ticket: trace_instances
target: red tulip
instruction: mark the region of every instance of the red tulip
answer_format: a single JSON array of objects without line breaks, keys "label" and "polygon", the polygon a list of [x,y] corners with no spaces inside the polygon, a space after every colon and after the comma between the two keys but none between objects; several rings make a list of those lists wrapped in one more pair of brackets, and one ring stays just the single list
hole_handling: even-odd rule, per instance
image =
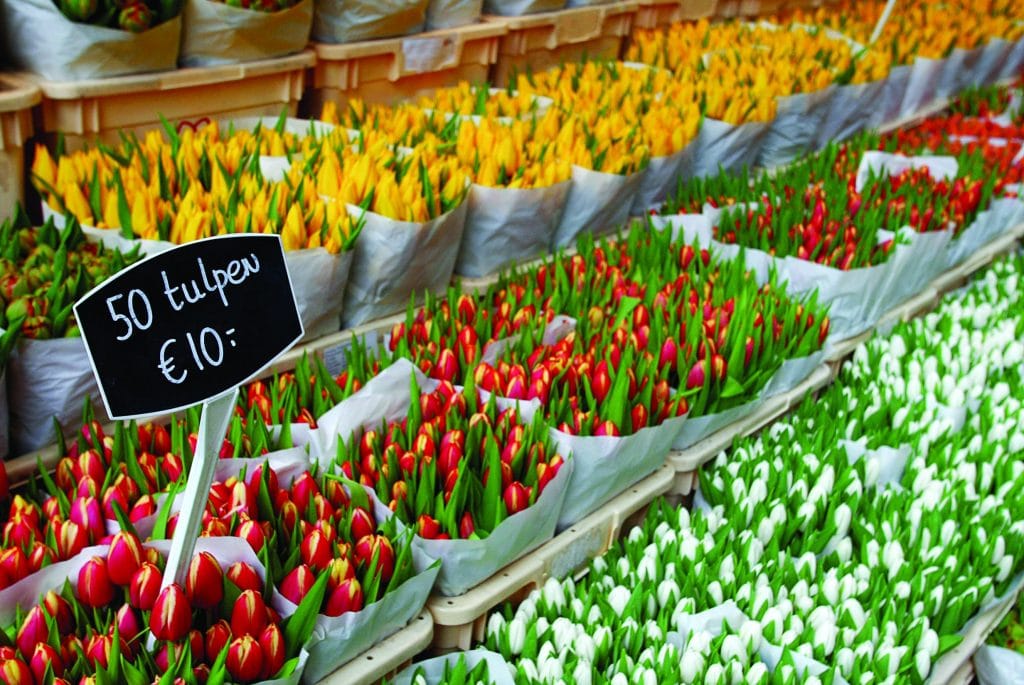
[{"label": "red tulip", "polygon": [[285,662],[286,654],[284,636],[281,630],[277,625],[271,624],[266,627],[260,635],[258,641],[263,654],[264,662],[261,677],[265,679],[271,678],[281,670]]},{"label": "red tulip", "polygon": [[94,556],[83,565],[78,574],[77,595],[84,605],[97,608],[107,606],[114,598],[114,587],[110,579],[106,560],[101,557]]},{"label": "red tulip", "polygon": [[28,559],[20,547],[6,548],[0,554],[0,572],[4,573],[11,583],[17,582],[29,574],[29,564]]},{"label": "red tulip", "polygon": [[38,571],[56,560],[56,555],[52,549],[46,545],[34,541],[28,559],[29,573],[34,573]]},{"label": "red tulip", "polygon": [[684,271],[688,269],[696,254],[695,250],[692,245],[685,245],[680,248],[680,256],[679,261],[680,265]]},{"label": "red tulip", "polygon": [[475,533],[475,526],[473,518],[470,512],[466,511],[460,519],[459,534],[462,539],[468,539]]},{"label": "red tulip", "polygon": [[133,641],[143,630],[143,626],[138,616],[133,608],[129,604],[124,604],[115,614],[114,621],[120,636],[129,642]]},{"label": "red tulip", "polygon": [[87,660],[97,669],[107,669],[110,663],[110,658],[113,647],[113,638],[107,635],[97,635],[92,638],[86,647],[85,654]]},{"label": "red tulip", "polygon": [[239,522],[234,532],[234,535],[247,541],[253,550],[258,554],[262,549],[266,541],[266,536],[263,530],[257,522],[250,519],[246,519]]},{"label": "red tulip", "polygon": [[699,360],[692,366],[687,376],[686,384],[687,390],[691,389],[703,387],[705,380],[705,363],[703,360]]},{"label": "red tulip", "polygon": [[[22,547],[30,544],[36,539],[36,532],[35,527],[28,519],[18,516],[12,515],[12,518],[5,524],[3,532],[3,539],[10,545],[14,545]],[[55,529],[62,524],[56,523]],[[85,545],[89,542],[86,540]]]},{"label": "red tulip", "polygon": [[605,398],[611,390],[612,383],[609,372],[608,364],[605,360],[601,360],[597,365],[591,379],[591,389],[595,399],[599,403],[603,402]]},{"label": "red tulip", "polygon": [[172,583],[164,588],[160,593],[153,607],[149,623],[152,634],[156,639],[166,641],[177,641],[187,635],[191,626],[192,614],[192,608],[184,591],[178,584]]},{"label": "red tulip", "polygon": [[354,577],[343,582],[334,589],[329,596],[323,613],[328,616],[335,617],[348,612],[359,612],[363,607],[364,598],[360,583]]},{"label": "red tulip", "polygon": [[102,508],[104,517],[109,520],[116,519],[115,508],[115,503],[122,512],[128,511],[130,498],[116,484],[107,489],[102,498]]},{"label": "red tulip", "polygon": [[303,562],[316,571],[323,571],[334,557],[332,546],[322,530],[315,528],[303,538],[300,548],[300,554]]},{"label": "red tulip", "polygon": [[249,564],[242,562],[237,562],[229,567],[227,572],[227,576],[241,591],[250,590],[258,593],[262,592],[263,587],[263,583],[257,571]]},{"label": "red tulip", "polygon": [[7,685],[34,685],[34,680],[32,672],[24,662],[16,658],[4,659],[0,664],[0,681]]},{"label": "red tulip", "polygon": [[727,371],[727,364],[725,360],[721,355],[716,353],[712,355],[711,362],[711,367],[716,379],[721,382],[725,379]]},{"label": "red tulip", "polygon": [[302,473],[293,483],[291,487],[291,497],[300,511],[305,511],[314,494],[319,494],[320,490],[315,480],[308,471]]},{"label": "red tulip", "polygon": [[39,606],[34,606],[29,610],[17,632],[15,642],[20,653],[26,658],[31,657],[37,644],[46,642],[49,635],[45,611]]},{"label": "red tulip", "polygon": [[159,462],[161,469],[168,480],[172,482],[177,482],[181,477],[184,471],[183,461],[179,455],[173,454],[168,451]]},{"label": "red tulip", "polygon": [[381,578],[386,582],[391,579],[394,569],[395,555],[390,540],[382,535],[368,535],[358,540],[355,549],[357,563],[368,565],[371,563],[374,553],[378,554],[378,569],[381,574]]},{"label": "red tulip", "polygon": [[129,602],[134,608],[145,611],[151,610],[154,606],[160,593],[160,588],[162,581],[161,573],[157,566],[149,562],[144,562],[132,577],[129,588]]},{"label": "red tulip", "polygon": [[605,420],[598,423],[594,430],[594,436],[620,436],[620,431],[613,421]]},{"label": "red tulip", "polygon": [[100,503],[93,497],[78,497],[71,504],[69,517],[72,522],[76,523],[86,531],[90,542],[96,542],[105,535],[105,523]]},{"label": "red tulip", "polygon": [[354,507],[352,511],[350,531],[351,535],[350,539],[356,541],[375,532],[376,528],[373,518],[369,511],[361,507]]},{"label": "red tulip", "polygon": [[517,481],[510,484],[504,491],[504,501],[507,509],[510,516],[529,507],[529,495],[526,487]]},{"label": "red tulip", "polygon": [[58,630],[61,634],[67,634],[72,630],[73,622],[72,607],[62,596],[51,590],[46,593],[43,599],[42,607],[56,622]]},{"label": "red tulip", "polygon": [[58,678],[63,675],[65,667],[58,650],[45,643],[40,643],[35,646],[30,658],[29,666],[35,678],[37,683],[45,683],[45,674],[48,667],[54,677]]},{"label": "red tulip", "polygon": [[328,590],[333,590],[346,580],[356,577],[356,569],[347,555],[333,559],[328,569]]},{"label": "red tulip", "polygon": [[157,510],[157,505],[155,500],[152,495],[147,494],[139,498],[129,512],[129,519],[133,524],[144,518],[156,514]]},{"label": "red tulip", "polygon": [[141,564],[143,555],[142,550],[142,544],[138,537],[130,532],[120,531],[114,536],[107,554],[108,567],[111,581],[118,585],[128,585]]},{"label": "red tulip", "polygon": [[282,581],[279,588],[282,594],[286,598],[297,606],[310,590],[316,581],[316,576],[307,564],[300,564],[293,569]]},{"label": "red tulip", "polygon": [[208,628],[205,634],[204,646],[207,657],[211,660],[215,660],[225,647],[232,639],[232,635],[230,626],[226,620],[221,619]]},{"label": "red tulip", "polygon": [[76,555],[89,544],[87,529],[72,521],[68,520],[54,524],[54,532],[58,559],[68,559]]},{"label": "red tulip", "polygon": [[251,590],[246,590],[240,594],[233,607],[231,619],[232,634],[237,637],[244,635],[258,636],[267,624],[267,608],[260,594]]},{"label": "red tulip", "polygon": [[264,658],[259,642],[250,635],[242,635],[231,642],[229,647],[226,665],[228,672],[235,682],[246,683],[257,681],[262,677],[264,666]]},{"label": "red tulip", "polygon": [[224,595],[223,588],[223,570],[211,553],[203,551],[194,556],[189,566],[185,584],[185,592],[192,606],[197,608],[211,609],[219,605]]},{"label": "red tulip", "polygon": [[439,522],[432,517],[426,514],[422,514],[417,518],[418,531],[418,535],[425,539],[435,539],[441,531]]}]

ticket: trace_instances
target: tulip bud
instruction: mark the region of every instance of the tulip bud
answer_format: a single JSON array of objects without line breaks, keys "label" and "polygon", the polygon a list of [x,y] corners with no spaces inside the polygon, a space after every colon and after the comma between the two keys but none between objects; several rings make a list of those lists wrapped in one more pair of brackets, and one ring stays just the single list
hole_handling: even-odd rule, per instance
[{"label": "tulip bud", "polygon": [[9,658],[0,662],[0,681],[7,685],[33,685],[34,681],[32,672],[24,662],[16,658]]},{"label": "tulip bud", "polygon": [[211,609],[219,605],[223,597],[223,570],[211,553],[203,551],[194,556],[189,566],[185,587],[186,594],[193,608]]},{"label": "tulip bud", "polygon": [[233,680],[240,683],[247,683],[259,680],[262,676],[264,668],[264,659],[261,647],[257,640],[249,635],[244,635],[235,638],[230,644],[226,665],[228,672]]},{"label": "tulip bud", "polygon": [[152,563],[144,562],[132,577],[129,589],[129,602],[132,607],[145,611],[151,610],[155,604],[159,595],[162,580],[160,570]]},{"label": "tulip bud", "polygon": [[351,535],[350,540],[357,541],[375,532],[376,528],[372,515],[365,509],[361,507],[354,507],[352,511],[350,531]]},{"label": "tulip bud", "polygon": [[691,368],[687,375],[686,386],[688,390],[691,389],[703,387],[705,380],[705,362],[702,360],[698,360]]},{"label": "tulip bud", "polygon": [[192,614],[192,608],[184,591],[178,584],[172,583],[161,591],[153,607],[150,619],[150,628],[153,635],[156,639],[166,641],[177,641],[187,635],[191,626]]},{"label": "tulip bud", "polygon": [[284,636],[281,630],[277,625],[271,624],[266,627],[260,635],[258,641],[262,651],[264,659],[263,669],[261,677],[267,679],[271,678],[281,670],[284,664],[286,655]]},{"label": "tulip bud", "polygon": [[137,615],[130,605],[125,604],[115,613],[115,623],[119,635],[129,642],[133,641],[142,631],[143,627]]},{"label": "tulip bud", "polygon": [[517,481],[510,484],[504,491],[504,500],[509,516],[513,515],[525,509],[529,506],[529,494],[525,486]]},{"label": "tulip bud", "polygon": [[109,667],[111,654],[113,647],[113,639],[107,635],[96,635],[88,643],[85,650],[86,659],[97,669],[105,669]]},{"label": "tulip bud", "polygon": [[611,390],[612,383],[609,372],[608,364],[605,360],[601,360],[597,365],[591,379],[591,389],[595,399],[600,405]]},{"label": "tulip bud", "polygon": [[470,512],[466,511],[460,519],[459,534],[462,539],[468,539],[475,533],[475,526],[473,518]]},{"label": "tulip bud", "polygon": [[250,565],[244,562],[237,562],[229,567],[227,572],[227,576],[241,591],[251,590],[257,593],[261,593],[263,589],[263,583],[257,571]]},{"label": "tulip bud", "polygon": [[142,544],[137,536],[129,532],[119,531],[114,537],[110,545],[107,555],[107,564],[111,581],[116,584],[124,586],[129,584],[132,578],[142,563]]},{"label": "tulip bud", "polygon": [[35,646],[30,658],[29,666],[35,678],[36,683],[46,683],[45,676],[48,667],[52,674],[56,679],[63,675],[65,667],[58,650],[45,643],[40,643]]},{"label": "tulip bud", "polygon": [[69,603],[61,596],[52,590],[46,593],[43,599],[42,607],[56,622],[58,630],[61,634],[66,634],[71,632],[73,625],[73,620],[72,609]]},{"label": "tulip bud", "polygon": [[258,554],[262,549],[266,541],[266,536],[260,525],[255,521],[251,519],[244,519],[239,522],[234,532],[234,535],[247,541],[253,550]]},{"label": "tulip bud", "polygon": [[378,569],[384,582],[390,580],[394,570],[395,555],[390,540],[382,535],[369,535],[359,539],[355,549],[356,561],[360,564],[368,566],[371,562],[374,554],[378,556]]},{"label": "tulip bud", "polygon": [[300,551],[302,561],[315,571],[323,571],[334,557],[332,545],[320,529],[314,529],[306,535],[301,544]]},{"label": "tulip bud", "polygon": [[356,572],[355,566],[348,557],[346,552],[345,556],[333,559],[328,569],[328,591],[333,590],[346,580],[355,578]]},{"label": "tulip bud", "polygon": [[44,567],[54,562],[57,558],[55,553],[49,546],[36,542],[32,546],[28,559],[28,569],[29,574],[34,573],[40,570]]},{"label": "tulip bud", "polygon": [[258,636],[267,625],[267,609],[261,594],[251,590],[246,590],[240,594],[233,607],[231,619],[232,634],[237,637],[245,635]]},{"label": "tulip bud", "polygon": [[291,498],[298,508],[300,512],[304,512],[315,494],[320,494],[319,488],[315,480],[307,470],[301,474],[293,483],[291,487]]},{"label": "tulip bud", "polygon": [[45,613],[40,606],[34,606],[27,614],[17,632],[15,642],[20,653],[27,658],[32,656],[36,645],[47,641],[49,634]]},{"label": "tulip bud", "polygon": [[300,564],[289,573],[282,581],[279,588],[283,596],[297,606],[310,590],[316,581],[316,576],[307,564]]},{"label": "tulip bud", "polygon": [[86,531],[89,541],[95,543],[105,535],[105,524],[101,507],[98,501],[93,497],[78,497],[72,502],[69,517],[71,521],[77,524]]},{"label": "tulip bud", "polygon": [[27,557],[20,547],[10,547],[0,552],[0,572],[5,575],[10,583],[17,582],[29,574],[29,563]]},{"label": "tulip bud", "polygon": [[348,612],[359,612],[363,607],[363,593],[360,583],[354,577],[341,583],[330,595],[323,613],[328,616],[335,617]]},{"label": "tulip bud", "polygon": [[226,646],[232,639],[231,628],[226,620],[221,619],[208,628],[205,634],[204,646],[207,657],[212,661],[216,659]]},{"label": "tulip bud", "polygon": [[417,518],[418,534],[421,538],[428,539],[435,539],[441,531],[439,522],[432,517],[426,514],[422,514]]},{"label": "tulip bud", "polygon": [[99,557],[93,557],[81,567],[78,576],[77,593],[80,601],[87,606],[97,608],[105,606],[113,600],[114,592],[114,587],[110,580],[106,559]]}]

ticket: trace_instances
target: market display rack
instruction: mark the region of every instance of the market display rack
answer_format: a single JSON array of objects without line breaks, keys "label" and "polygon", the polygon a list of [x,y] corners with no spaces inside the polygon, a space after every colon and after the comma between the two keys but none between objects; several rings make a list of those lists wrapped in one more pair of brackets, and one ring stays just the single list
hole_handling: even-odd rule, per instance
[{"label": "market display rack", "polygon": [[41,94],[38,88],[24,81],[0,72],[0,222],[4,219],[11,208],[24,199],[24,149],[33,134],[32,110],[41,100]]},{"label": "market display rack", "polygon": [[320,681],[318,685],[351,685],[375,683],[392,676],[407,667],[414,658],[429,647],[434,634],[434,626],[429,612],[423,611],[404,628],[381,641],[368,650]]}]

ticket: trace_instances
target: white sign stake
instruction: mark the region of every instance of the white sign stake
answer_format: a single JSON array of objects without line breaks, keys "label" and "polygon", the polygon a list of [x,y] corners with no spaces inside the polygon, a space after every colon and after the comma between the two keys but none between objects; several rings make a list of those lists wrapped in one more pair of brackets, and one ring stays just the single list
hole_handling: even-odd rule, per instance
[{"label": "white sign stake", "polygon": [[888,20],[892,10],[895,4],[895,0],[888,0],[881,16],[873,31],[869,40],[869,45],[873,45],[879,37],[884,27]]},{"label": "white sign stake", "polygon": [[196,448],[183,496],[178,522],[173,536],[161,587],[176,583],[184,587],[188,567],[191,561],[219,456],[220,448],[227,430],[237,397],[237,388],[203,403]]}]

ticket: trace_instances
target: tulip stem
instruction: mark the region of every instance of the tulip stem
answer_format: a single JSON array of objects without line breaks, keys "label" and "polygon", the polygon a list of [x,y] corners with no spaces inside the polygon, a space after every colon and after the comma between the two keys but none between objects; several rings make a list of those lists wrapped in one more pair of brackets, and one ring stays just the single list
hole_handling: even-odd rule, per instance
[{"label": "tulip stem", "polygon": [[193,554],[195,543],[199,535],[200,525],[214,477],[219,457],[219,450],[230,421],[237,398],[237,388],[204,402],[199,426],[196,450],[188,476],[180,511],[180,517],[173,536],[161,587],[176,583],[184,588],[186,573]]}]

